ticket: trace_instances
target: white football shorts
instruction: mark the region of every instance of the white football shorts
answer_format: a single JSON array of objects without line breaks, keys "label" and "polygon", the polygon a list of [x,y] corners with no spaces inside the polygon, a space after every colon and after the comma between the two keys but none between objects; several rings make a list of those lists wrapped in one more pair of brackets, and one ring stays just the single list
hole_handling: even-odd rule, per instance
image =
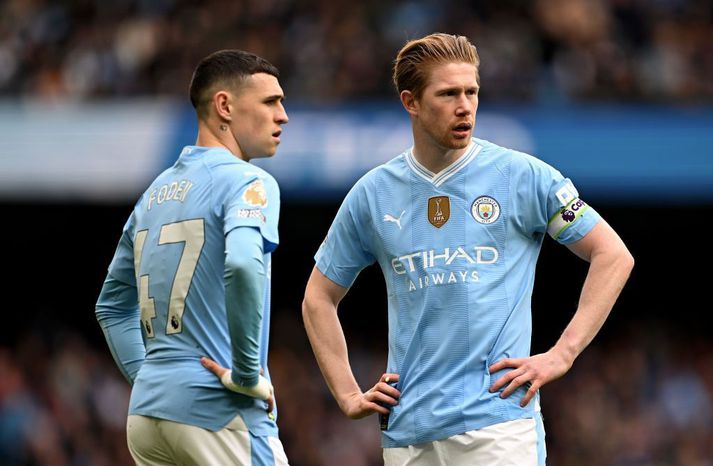
[{"label": "white football shorts", "polygon": [[127,439],[130,453],[138,466],[167,466],[171,465],[200,466],[219,466],[232,465],[249,466],[253,464],[253,458],[259,459],[258,464],[273,464],[277,466],[288,466],[288,461],[283,447],[278,437],[261,437],[251,435],[241,417],[237,416],[222,430],[215,432],[195,426],[139,415],[129,415],[127,422]]},{"label": "white football shorts", "polygon": [[537,412],[535,418],[521,419],[497,424],[450,437],[446,439],[403,447],[391,448],[384,448],[383,455],[385,466],[471,466],[476,465],[499,466],[544,466],[546,457],[542,416]]}]

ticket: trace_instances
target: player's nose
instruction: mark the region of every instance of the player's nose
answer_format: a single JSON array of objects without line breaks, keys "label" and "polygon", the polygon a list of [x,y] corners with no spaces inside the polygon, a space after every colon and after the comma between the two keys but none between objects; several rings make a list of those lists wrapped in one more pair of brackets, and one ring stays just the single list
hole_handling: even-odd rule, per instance
[{"label": "player's nose", "polygon": [[474,106],[472,100],[468,99],[466,95],[462,95],[459,100],[456,109],[456,116],[466,116],[472,114],[474,110]]},{"label": "player's nose", "polygon": [[285,109],[283,105],[281,104],[280,103],[279,109],[276,116],[276,122],[281,125],[288,123],[289,119],[289,118]]}]

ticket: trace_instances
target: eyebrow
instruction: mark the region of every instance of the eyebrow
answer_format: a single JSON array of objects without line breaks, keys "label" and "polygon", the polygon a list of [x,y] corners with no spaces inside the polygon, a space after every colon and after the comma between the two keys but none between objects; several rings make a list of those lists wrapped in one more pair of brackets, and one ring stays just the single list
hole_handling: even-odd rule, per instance
[{"label": "eyebrow", "polygon": [[265,102],[275,101],[276,100],[283,101],[285,100],[285,96],[282,94],[275,94],[266,97],[262,100]]},{"label": "eyebrow", "polygon": [[479,90],[481,86],[477,85],[474,85],[476,86],[469,86],[465,87],[461,86],[451,86],[442,88],[437,90],[436,92],[439,93],[443,93],[453,91],[460,91],[461,89],[465,89],[466,91],[471,90]]}]

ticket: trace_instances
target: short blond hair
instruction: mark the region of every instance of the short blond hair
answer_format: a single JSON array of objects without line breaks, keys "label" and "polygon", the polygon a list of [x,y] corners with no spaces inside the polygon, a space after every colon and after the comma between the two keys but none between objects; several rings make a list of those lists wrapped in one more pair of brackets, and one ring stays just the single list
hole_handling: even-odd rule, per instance
[{"label": "short blond hair", "polygon": [[436,64],[459,63],[465,63],[472,64],[476,70],[476,77],[479,84],[479,76],[478,69],[480,62],[476,47],[465,36],[461,36],[441,33],[434,33],[422,38],[408,41],[399,52],[394,63],[393,81],[399,95],[404,89],[412,92],[416,98],[420,97],[427,84],[430,67]]}]

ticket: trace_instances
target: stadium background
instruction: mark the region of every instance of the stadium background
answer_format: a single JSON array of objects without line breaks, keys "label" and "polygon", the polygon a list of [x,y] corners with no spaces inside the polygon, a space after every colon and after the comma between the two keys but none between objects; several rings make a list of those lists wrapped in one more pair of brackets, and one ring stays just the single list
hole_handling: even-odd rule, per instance
[{"label": "stadium background", "polygon": [[[409,125],[390,86],[390,61],[406,39],[434,31],[466,34],[480,47],[482,94],[475,135],[536,154],[572,178],[582,194],[620,233],[637,260],[633,276],[601,333],[566,376],[542,389],[550,466],[713,465],[713,367],[710,222],[713,206],[713,4],[708,0],[375,1],[263,0],[259,1],[101,0],[0,0],[0,196],[4,323],[0,328],[0,465],[131,465],[123,434],[129,389],[112,362],[92,310],[122,226],[136,199],[151,179],[177,156],[180,146],[193,142],[195,127],[185,91],[193,68],[200,57],[219,48],[245,48],[267,57],[281,69],[290,120],[276,158],[260,163],[274,174],[282,186],[281,244],[273,258],[273,314],[270,365],[278,396],[281,436],[293,465],[380,465],[376,418],[351,422],[341,415],[317,370],[299,315],[303,288],[312,266],[312,258],[350,184],[367,170],[397,154],[409,144]],[[353,367],[363,388],[369,386],[384,369],[386,345],[385,298],[379,269],[366,269],[341,307]],[[534,351],[543,351],[553,344],[574,310],[586,265],[548,239],[543,247],[533,301]]]}]

